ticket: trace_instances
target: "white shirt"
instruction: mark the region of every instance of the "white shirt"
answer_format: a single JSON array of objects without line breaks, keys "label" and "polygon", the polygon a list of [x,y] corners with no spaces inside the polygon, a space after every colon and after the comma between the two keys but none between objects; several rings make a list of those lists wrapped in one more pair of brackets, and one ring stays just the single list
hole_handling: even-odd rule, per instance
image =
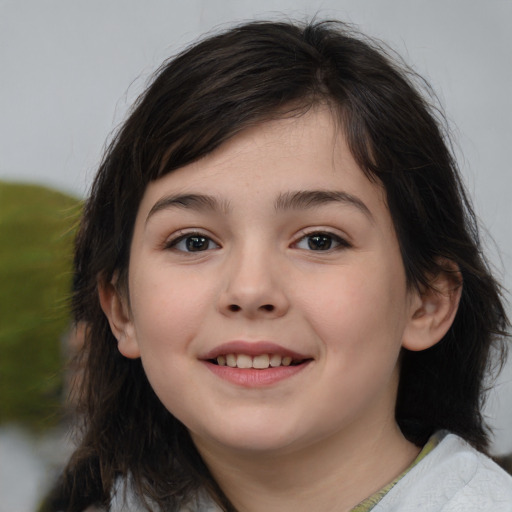
[{"label": "white shirt", "polygon": [[[489,458],[476,450],[460,437],[447,433],[437,433],[441,439],[436,447],[406,473],[370,511],[375,512],[512,512],[512,477]],[[188,505],[181,509],[182,512],[220,512],[220,508],[207,497],[202,494],[197,498],[190,501]],[[111,510],[117,512],[138,510],[133,503],[129,504],[123,500],[113,501]]]},{"label": "white shirt", "polygon": [[512,477],[489,458],[473,448],[464,440],[454,434],[446,434],[437,447],[407,473],[373,508],[371,512],[409,512],[413,511],[430,512],[512,512]]}]

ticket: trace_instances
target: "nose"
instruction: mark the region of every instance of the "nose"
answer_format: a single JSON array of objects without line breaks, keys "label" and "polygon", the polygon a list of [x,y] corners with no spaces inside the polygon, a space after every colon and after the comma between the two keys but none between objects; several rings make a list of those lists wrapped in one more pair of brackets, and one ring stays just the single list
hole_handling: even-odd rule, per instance
[{"label": "nose", "polygon": [[247,249],[233,254],[226,262],[224,287],[219,297],[219,308],[222,313],[229,316],[244,316],[248,318],[276,318],[285,315],[289,308],[289,301],[283,285],[286,277],[285,269],[277,263],[278,257],[272,256],[271,251],[258,249]]}]

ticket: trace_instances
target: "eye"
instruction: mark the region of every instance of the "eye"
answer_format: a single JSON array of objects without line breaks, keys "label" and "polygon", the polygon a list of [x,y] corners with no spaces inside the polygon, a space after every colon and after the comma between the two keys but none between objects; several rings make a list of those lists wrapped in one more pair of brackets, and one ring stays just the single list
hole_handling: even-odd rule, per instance
[{"label": "eye", "polygon": [[323,232],[314,232],[304,236],[295,243],[294,246],[299,249],[316,251],[326,251],[349,247],[350,245],[347,241],[338,236],[331,233]]},{"label": "eye", "polygon": [[168,248],[184,252],[200,252],[219,248],[220,246],[210,238],[202,234],[194,233],[183,235],[169,242],[165,247]]}]

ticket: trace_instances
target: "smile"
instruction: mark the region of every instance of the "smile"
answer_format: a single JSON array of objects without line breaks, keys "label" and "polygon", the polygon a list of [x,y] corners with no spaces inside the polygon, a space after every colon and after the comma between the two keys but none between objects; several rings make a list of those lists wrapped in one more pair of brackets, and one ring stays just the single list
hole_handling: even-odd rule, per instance
[{"label": "smile", "polygon": [[255,369],[264,370],[270,368],[284,367],[301,364],[302,360],[295,360],[290,356],[282,356],[279,354],[264,354],[253,356],[246,354],[231,354],[220,355],[211,361],[211,362],[220,366],[227,366],[232,368],[247,369]]},{"label": "smile", "polygon": [[314,360],[314,357],[291,350],[275,343],[263,341],[254,342],[240,341],[233,341],[220,345],[204,354],[199,358],[212,373],[223,380],[245,388],[257,388],[273,386],[280,382],[285,381],[306,370]]}]

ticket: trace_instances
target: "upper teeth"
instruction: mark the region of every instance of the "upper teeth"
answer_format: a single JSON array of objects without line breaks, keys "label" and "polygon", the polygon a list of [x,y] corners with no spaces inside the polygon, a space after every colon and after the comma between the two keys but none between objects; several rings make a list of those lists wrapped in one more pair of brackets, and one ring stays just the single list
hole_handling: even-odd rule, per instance
[{"label": "upper teeth", "polygon": [[264,354],[253,357],[245,354],[228,354],[219,356],[216,358],[218,365],[248,369],[250,368],[261,369],[266,369],[270,367],[289,366],[292,362],[292,358],[288,356],[283,357],[277,354]]}]

